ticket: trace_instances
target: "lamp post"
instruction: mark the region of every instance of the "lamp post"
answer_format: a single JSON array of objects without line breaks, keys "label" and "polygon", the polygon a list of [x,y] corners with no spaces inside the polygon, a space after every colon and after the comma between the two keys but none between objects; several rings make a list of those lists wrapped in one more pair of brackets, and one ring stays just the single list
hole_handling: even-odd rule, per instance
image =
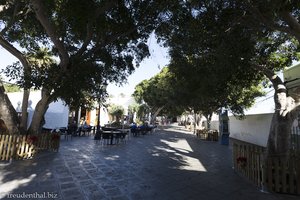
[{"label": "lamp post", "polygon": [[101,86],[99,90],[98,92],[97,90],[96,96],[98,99],[98,111],[97,126],[97,132],[100,131],[100,114],[102,105],[104,105],[105,99],[107,95],[106,90],[107,84],[105,84]]},{"label": "lamp post", "polygon": [[99,98],[98,103],[98,112],[97,125],[97,132],[100,131],[100,117],[101,103],[100,104],[101,98]]}]

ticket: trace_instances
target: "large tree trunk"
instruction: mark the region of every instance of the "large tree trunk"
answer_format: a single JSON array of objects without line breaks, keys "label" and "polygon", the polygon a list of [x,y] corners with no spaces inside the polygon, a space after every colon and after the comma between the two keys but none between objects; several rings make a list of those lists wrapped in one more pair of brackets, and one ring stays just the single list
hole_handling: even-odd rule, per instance
[{"label": "large tree trunk", "polygon": [[154,124],[156,119],[156,118],[161,111],[164,107],[163,105],[162,107],[160,107],[156,110],[151,119],[151,120],[150,124]]},{"label": "large tree trunk", "polygon": [[278,112],[280,111],[276,111],[273,116],[270,129],[267,147],[267,156],[277,155],[278,156],[288,156],[289,151],[290,149],[291,129],[292,124],[295,118],[294,118],[287,116],[283,116]]},{"label": "large tree trunk", "polygon": [[25,133],[26,133],[27,129],[28,113],[27,111],[28,107],[28,102],[30,93],[30,89],[24,89],[23,93],[22,108],[22,112],[20,124],[20,130],[22,134]]},{"label": "large tree trunk", "polygon": [[204,115],[207,120],[207,129],[210,130],[211,128],[211,123],[212,113],[208,113],[210,114],[204,114]]},{"label": "large tree trunk", "polygon": [[24,76],[25,84],[23,97],[22,108],[22,115],[20,125],[20,129],[21,133],[25,133],[25,132],[27,128],[27,112],[29,95],[30,89],[30,85],[29,81],[31,76],[31,68],[25,55],[6,40],[5,41],[4,37],[0,37],[0,45],[5,49],[19,60],[22,64],[24,69],[23,74],[24,72]]},{"label": "large tree trunk", "polygon": [[12,105],[6,93],[2,83],[0,83],[0,120],[1,118],[4,122],[8,130],[9,134],[19,134],[18,125],[18,116],[16,111]]},{"label": "large tree trunk", "polygon": [[43,119],[45,114],[51,101],[50,98],[51,98],[50,94],[47,90],[43,89],[42,90],[42,97],[40,101],[37,104],[35,108],[34,112],[30,126],[28,130],[28,134],[38,134],[40,131],[40,129],[43,124],[40,123],[44,120]]},{"label": "large tree trunk", "polygon": [[275,92],[274,96],[275,108],[275,112],[271,123],[267,147],[266,157],[271,156],[282,156],[287,157],[289,154],[290,146],[291,142],[290,137],[291,139],[291,130],[292,124],[297,117],[299,112],[300,102],[300,97],[295,96],[294,95],[295,99],[287,95],[287,90],[283,82],[276,74],[266,73],[267,76],[273,84]]}]

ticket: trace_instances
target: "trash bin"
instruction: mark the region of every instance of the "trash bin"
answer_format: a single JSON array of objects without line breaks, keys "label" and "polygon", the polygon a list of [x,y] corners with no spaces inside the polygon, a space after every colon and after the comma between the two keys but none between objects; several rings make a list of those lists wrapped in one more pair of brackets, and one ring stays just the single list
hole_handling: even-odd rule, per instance
[{"label": "trash bin", "polygon": [[229,145],[229,134],[222,134],[221,139],[221,144],[224,145]]},{"label": "trash bin", "polygon": [[225,145],[229,145],[229,119],[227,110],[224,110],[224,111],[221,109],[219,117],[220,125],[219,123],[220,139],[220,144]]}]

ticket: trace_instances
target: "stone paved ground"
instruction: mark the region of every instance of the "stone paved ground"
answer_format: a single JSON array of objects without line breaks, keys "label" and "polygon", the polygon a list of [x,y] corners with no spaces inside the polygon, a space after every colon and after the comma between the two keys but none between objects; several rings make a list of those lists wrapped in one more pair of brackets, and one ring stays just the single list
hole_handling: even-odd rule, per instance
[{"label": "stone paved ground", "polygon": [[45,152],[40,154],[32,160],[14,161],[10,163],[0,162],[0,199],[11,199],[28,195],[26,199],[49,199],[53,198],[66,200],[73,199],[85,200],[83,199],[142,200],[215,200],[285,200],[300,199],[296,196],[263,193],[248,181],[234,173],[231,166],[231,150],[227,147],[214,142],[202,141],[185,132],[172,129],[160,130],[153,134],[129,139],[127,144],[104,146],[95,143],[92,137],[78,137],[68,141],[62,139],[61,147],[58,153]]}]

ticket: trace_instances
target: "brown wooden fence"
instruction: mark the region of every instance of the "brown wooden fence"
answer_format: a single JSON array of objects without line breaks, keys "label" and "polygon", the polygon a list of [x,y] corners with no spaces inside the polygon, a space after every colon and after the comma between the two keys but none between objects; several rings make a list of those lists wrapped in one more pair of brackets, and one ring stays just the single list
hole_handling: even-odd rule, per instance
[{"label": "brown wooden fence", "polygon": [[300,195],[300,157],[299,152],[293,152],[289,159],[276,156],[269,158],[265,160],[263,156],[265,148],[260,146],[245,142],[234,139],[231,139],[233,146],[233,165],[235,170],[245,176],[254,183],[258,186],[265,190],[282,193],[295,194]]},{"label": "brown wooden fence", "polygon": [[0,160],[21,159],[28,159],[33,157],[38,151],[43,150],[47,150],[58,151],[59,147],[60,140],[60,136],[56,134],[45,133],[34,136],[30,135],[26,136],[27,135],[0,135]]},{"label": "brown wooden fence", "polygon": [[219,132],[217,130],[213,130],[201,129],[203,130],[197,129],[196,132],[196,136],[201,139],[211,141],[218,141],[219,136]]},{"label": "brown wooden fence", "polygon": [[294,127],[292,128],[291,141],[291,147],[293,151],[297,151],[300,152],[300,128],[298,127]]}]

